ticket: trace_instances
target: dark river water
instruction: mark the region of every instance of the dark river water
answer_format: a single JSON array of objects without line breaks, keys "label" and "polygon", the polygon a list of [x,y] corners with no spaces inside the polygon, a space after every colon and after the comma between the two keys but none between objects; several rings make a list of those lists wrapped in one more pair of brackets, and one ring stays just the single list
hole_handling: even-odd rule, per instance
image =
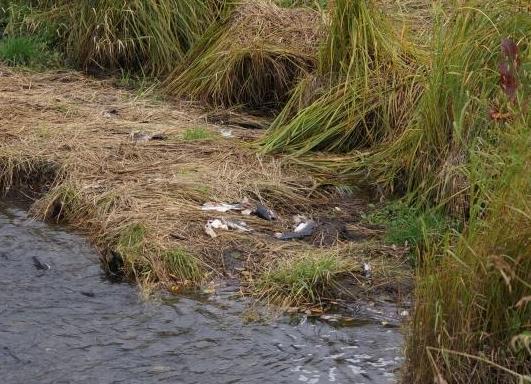
[{"label": "dark river water", "polygon": [[[40,384],[181,383],[185,384],[232,383],[335,383],[339,384],[374,383],[394,383],[402,360],[401,346],[403,339],[399,329],[382,327],[381,318],[363,318],[353,327],[339,327],[319,321],[310,321],[305,318],[280,318],[266,324],[245,322],[242,316],[246,303],[222,294],[199,298],[182,297],[147,300],[141,298],[134,286],[109,282],[102,273],[96,253],[83,238],[62,228],[31,220],[22,209],[0,202],[0,384]],[[35,257],[52,267],[49,271],[38,270],[31,259]]]}]

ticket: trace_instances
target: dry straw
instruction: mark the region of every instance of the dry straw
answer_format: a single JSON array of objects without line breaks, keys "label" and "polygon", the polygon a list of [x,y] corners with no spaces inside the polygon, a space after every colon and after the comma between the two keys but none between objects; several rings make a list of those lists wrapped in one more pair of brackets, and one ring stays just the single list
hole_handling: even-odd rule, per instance
[{"label": "dry straw", "polygon": [[320,13],[308,8],[282,8],[269,1],[247,1],[230,8],[227,15],[206,32],[202,39],[190,53],[186,61],[177,67],[166,81],[166,90],[174,95],[203,101],[219,107],[240,106],[261,110],[276,109],[286,100],[293,86],[298,79],[317,65],[317,51],[320,35]]}]

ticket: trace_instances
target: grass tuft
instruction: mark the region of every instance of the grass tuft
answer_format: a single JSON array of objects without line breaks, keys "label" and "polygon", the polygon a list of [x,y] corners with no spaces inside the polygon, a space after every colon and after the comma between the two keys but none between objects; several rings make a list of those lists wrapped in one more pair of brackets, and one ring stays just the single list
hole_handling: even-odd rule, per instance
[{"label": "grass tuft", "polygon": [[60,61],[60,57],[56,52],[50,51],[42,41],[33,37],[25,36],[16,36],[14,37],[8,36],[0,39],[0,61],[12,66],[24,66],[40,68],[57,66]]},{"label": "grass tuft", "polygon": [[207,128],[203,127],[196,127],[194,128],[190,128],[185,130],[183,134],[183,140],[187,141],[191,141],[206,140],[210,139],[213,137],[213,133]]},{"label": "grass tuft", "polygon": [[198,259],[187,251],[181,248],[176,248],[163,253],[162,259],[170,276],[177,280],[183,284],[193,283],[196,284],[200,282],[203,277],[203,272]]},{"label": "grass tuft", "polygon": [[262,274],[256,283],[255,290],[260,297],[268,299],[272,303],[284,306],[301,306],[318,303],[333,291],[337,278],[353,270],[353,263],[335,253],[330,252],[326,253],[309,253],[293,259],[283,259]]}]

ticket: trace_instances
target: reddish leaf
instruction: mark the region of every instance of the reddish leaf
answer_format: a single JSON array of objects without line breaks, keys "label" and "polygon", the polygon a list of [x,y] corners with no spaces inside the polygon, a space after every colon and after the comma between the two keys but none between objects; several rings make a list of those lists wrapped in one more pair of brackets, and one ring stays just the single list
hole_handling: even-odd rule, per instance
[{"label": "reddish leaf", "polygon": [[516,96],[517,88],[518,86],[517,79],[514,73],[509,64],[505,63],[501,63],[499,67],[500,79],[500,84],[502,88],[508,97],[513,101]]},{"label": "reddish leaf", "polygon": [[519,54],[517,45],[510,39],[508,38],[504,38],[503,40],[502,38],[501,46],[502,52],[506,60],[513,63],[517,66],[519,63]]}]

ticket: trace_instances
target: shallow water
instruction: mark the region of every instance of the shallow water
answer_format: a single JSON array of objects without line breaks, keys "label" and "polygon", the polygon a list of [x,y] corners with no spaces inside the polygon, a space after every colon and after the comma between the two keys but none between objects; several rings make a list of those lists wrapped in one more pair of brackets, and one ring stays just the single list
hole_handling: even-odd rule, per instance
[{"label": "shallow water", "polygon": [[[402,360],[401,353],[402,337],[398,329],[382,327],[381,318],[364,315],[353,327],[335,327],[322,322],[312,322],[305,318],[282,318],[268,324],[246,324],[242,317],[245,305],[241,300],[229,299],[225,293],[203,298],[178,297],[149,301],[142,300],[133,285],[113,283],[107,280],[99,268],[98,256],[82,237],[57,226],[52,226],[29,219],[24,210],[0,202],[0,382],[4,384],[36,384],[181,383],[185,384],[232,383],[393,383]],[[32,256],[50,265],[51,270],[37,270],[33,264]]]}]

